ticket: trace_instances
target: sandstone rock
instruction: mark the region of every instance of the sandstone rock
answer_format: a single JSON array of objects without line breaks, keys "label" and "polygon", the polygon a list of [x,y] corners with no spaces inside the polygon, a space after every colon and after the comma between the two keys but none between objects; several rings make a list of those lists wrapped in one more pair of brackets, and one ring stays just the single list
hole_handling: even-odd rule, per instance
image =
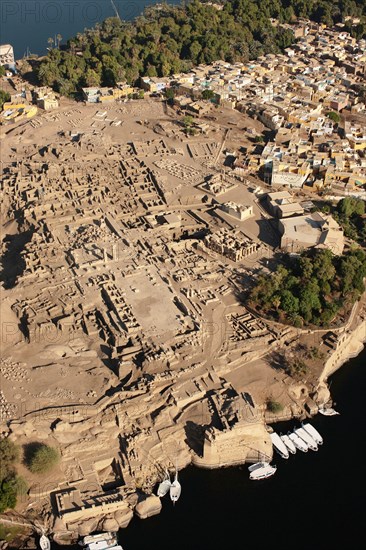
[{"label": "sandstone rock", "polygon": [[86,521],[80,522],[78,525],[79,536],[85,536],[95,531],[98,525],[98,520],[97,518],[93,518],[93,519]]},{"label": "sandstone rock", "polygon": [[81,523],[79,527],[79,532],[80,536],[85,536],[89,534],[90,532],[88,524],[84,523]]},{"label": "sandstone rock", "polygon": [[314,393],[313,398],[316,403],[321,405],[326,403],[331,399],[331,395],[328,386],[325,384],[323,384],[318,387],[316,392]]},{"label": "sandstone rock", "polygon": [[130,506],[134,507],[137,505],[138,501],[138,495],[134,492],[126,496],[125,500]]},{"label": "sandstone rock", "polygon": [[57,433],[59,434],[55,434],[55,437],[59,443],[64,444],[69,444],[77,441],[81,438],[75,433]]},{"label": "sandstone rock", "polygon": [[32,422],[22,422],[18,424],[13,423],[12,422],[10,427],[12,432],[12,433],[15,437],[24,436],[24,435],[28,437],[32,435],[35,431],[35,428]]},{"label": "sandstone rock", "polygon": [[130,522],[133,516],[133,511],[128,507],[127,507],[123,510],[119,510],[115,512],[114,516],[120,528],[125,528]]},{"label": "sandstone rock", "polygon": [[51,434],[51,429],[37,429],[36,434],[37,432],[37,439],[43,440],[49,438]]},{"label": "sandstone rock", "polygon": [[293,384],[289,387],[288,392],[289,394],[293,399],[298,400],[304,399],[308,397],[308,389],[305,384]]},{"label": "sandstone rock", "polygon": [[95,426],[93,427],[89,430],[90,434],[94,436],[98,434],[103,431],[103,428],[100,426]]},{"label": "sandstone rock", "polygon": [[136,515],[141,519],[145,519],[149,517],[160,513],[162,505],[160,498],[155,495],[151,495],[142,500],[136,505],[135,510]]},{"label": "sandstone rock", "polygon": [[115,518],[106,518],[103,522],[103,531],[118,531],[119,527],[119,525]]},{"label": "sandstone rock", "polygon": [[68,422],[62,421],[58,421],[54,428],[54,432],[57,433],[62,432],[71,431],[72,427],[71,426]]},{"label": "sandstone rock", "polygon": [[67,530],[64,522],[60,517],[56,516],[55,517],[54,522],[52,528],[53,532],[64,532]]}]

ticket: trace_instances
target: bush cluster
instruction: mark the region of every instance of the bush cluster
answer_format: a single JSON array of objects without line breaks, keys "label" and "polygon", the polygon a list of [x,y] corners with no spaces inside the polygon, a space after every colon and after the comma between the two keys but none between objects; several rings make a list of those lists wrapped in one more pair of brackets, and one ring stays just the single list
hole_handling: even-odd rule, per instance
[{"label": "bush cluster", "polygon": [[364,290],[364,278],[366,274],[366,254],[362,249],[358,248],[350,251],[341,256],[334,256],[330,250],[322,250],[306,251],[296,258],[285,256],[283,264],[279,264],[274,274],[260,276],[250,294],[249,298],[254,308],[281,322],[287,322],[298,327],[311,324],[319,326],[327,326],[334,320],[341,309],[349,309],[360,296]]}]

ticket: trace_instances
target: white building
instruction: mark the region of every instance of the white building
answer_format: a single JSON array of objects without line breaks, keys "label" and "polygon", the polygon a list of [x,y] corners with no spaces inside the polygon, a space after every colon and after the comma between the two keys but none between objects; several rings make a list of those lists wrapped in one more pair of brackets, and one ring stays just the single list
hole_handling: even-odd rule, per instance
[{"label": "white building", "polygon": [[330,249],[335,255],[341,255],[344,248],[344,236],[343,231],[336,221],[331,217],[317,212],[312,214],[279,220],[278,224],[279,230],[282,236],[281,241],[281,248],[291,253],[295,253],[300,252],[305,249],[314,247]]},{"label": "white building", "polygon": [[220,205],[220,207],[222,210],[231,216],[236,218],[242,221],[249,218],[249,217],[253,216],[253,206],[246,206],[230,201],[227,202]]}]

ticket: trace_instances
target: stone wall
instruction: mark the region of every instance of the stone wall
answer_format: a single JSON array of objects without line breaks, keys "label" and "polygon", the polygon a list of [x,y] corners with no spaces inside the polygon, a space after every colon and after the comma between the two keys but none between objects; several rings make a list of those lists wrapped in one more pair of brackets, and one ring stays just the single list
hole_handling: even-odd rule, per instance
[{"label": "stone wall", "polygon": [[341,340],[335,351],[325,363],[324,368],[319,378],[319,382],[322,383],[326,381],[328,377],[332,374],[346,362],[351,358],[356,357],[362,350],[366,341],[366,318],[360,318],[358,326],[352,331],[347,331],[341,338]]}]

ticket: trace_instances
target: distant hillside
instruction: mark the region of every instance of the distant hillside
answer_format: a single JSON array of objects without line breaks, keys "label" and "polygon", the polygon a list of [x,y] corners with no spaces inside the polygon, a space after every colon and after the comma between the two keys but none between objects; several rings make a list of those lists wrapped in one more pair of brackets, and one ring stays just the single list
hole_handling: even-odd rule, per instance
[{"label": "distant hillside", "polygon": [[[270,19],[275,18],[281,23],[291,23],[299,17],[329,24],[345,21],[347,30],[358,38],[366,35],[366,0],[236,0],[216,1],[205,3],[198,0],[191,0],[179,6],[160,5],[147,8],[143,15],[130,22],[121,21],[117,18],[110,18],[68,41],[65,49],[51,46],[49,53],[38,65],[37,72],[40,82],[51,86],[63,95],[70,95],[85,86],[111,85],[124,79],[133,84],[140,75],[163,76],[189,70],[192,66],[221,59],[231,62],[252,60],[262,54],[279,52],[290,45],[295,37],[290,29],[272,25]],[[361,20],[354,26],[351,20],[346,20],[347,16],[357,17]]]}]

